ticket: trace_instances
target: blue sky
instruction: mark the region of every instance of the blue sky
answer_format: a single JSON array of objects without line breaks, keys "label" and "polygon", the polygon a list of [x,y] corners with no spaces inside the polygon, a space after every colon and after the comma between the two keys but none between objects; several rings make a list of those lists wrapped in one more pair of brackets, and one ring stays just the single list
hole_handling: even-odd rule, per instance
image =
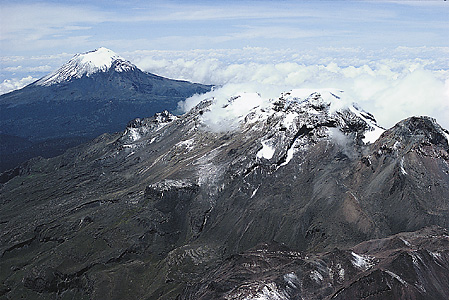
[{"label": "blue sky", "polygon": [[28,55],[82,52],[100,46],[110,47],[118,52],[142,49],[177,50],[204,48],[238,48],[248,46],[275,48],[279,47],[308,49],[319,46],[378,48],[402,46],[448,46],[449,18],[449,4],[443,0],[425,1],[235,1],[39,1],[1,1],[1,55]]},{"label": "blue sky", "polygon": [[[76,53],[89,51],[99,47],[108,47],[144,70],[168,77],[215,84],[244,83],[272,84],[282,88],[315,87],[320,88],[324,85],[358,91],[352,96],[374,113],[378,113],[383,124],[390,126],[399,118],[415,114],[428,114],[449,125],[449,91],[449,1],[440,0],[396,1],[319,1],[234,1],[230,0],[216,1],[94,1],[0,1],[0,94],[19,88],[54,70]],[[391,109],[391,94],[409,99]],[[424,96],[427,89],[437,90],[434,101],[419,98]],[[396,94],[399,87],[403,94]]]}]

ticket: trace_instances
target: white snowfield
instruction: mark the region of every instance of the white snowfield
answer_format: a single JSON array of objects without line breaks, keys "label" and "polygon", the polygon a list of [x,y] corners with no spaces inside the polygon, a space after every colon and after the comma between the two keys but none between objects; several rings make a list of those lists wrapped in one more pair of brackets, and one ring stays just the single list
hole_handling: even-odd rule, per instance
[{"label": "white snowfield", "polygon": [[106,48],[102,47],[92,51],[76,55],[57,70],[42,78],[35,83],[36,85],[49,86],[73,79],[91,75],[98,72],[106,72],[111,68],[114,62],[118,62],[115,66],[115,71],[120,72],[127,71],[138,68],[128,61],[127,61],[114,52]]},{"label": "white snowfield", "polygon": [[260,158],[264,158],[269,160],[270,159],[273,157],[275,150],[275,148],[269,145],[268,144],[265,140],[263,143],[262,141],[262,149],[257,153],[257,157]]},{"label": "white snowfield", "polygon": [[363,140],[364,143],[374,143],[381,135],[385,130],[377,125],[375,122],[365,116],[367,115],[357,109],[353,104],[349,108],[351,111],[359,117],[363,119],[368,125],[370,125],[371,130],[365,132],[365,137]]}]

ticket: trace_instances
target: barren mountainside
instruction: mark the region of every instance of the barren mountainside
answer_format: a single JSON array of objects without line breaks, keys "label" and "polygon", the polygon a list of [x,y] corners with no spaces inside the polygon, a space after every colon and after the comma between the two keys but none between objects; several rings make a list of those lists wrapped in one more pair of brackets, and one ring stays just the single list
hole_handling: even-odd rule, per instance
[{"label": "barren mountainside", "polygon": [[[148,118],[133,120],[122,132],[102,135],[88,143],[69,150],[63,155],[49,159],[35,159],[26,163],[1,186],[0,235],[0,297],[7,299],[223,299],[444,299],[449,292],[449,192],[449,133],[429,117],[411,117],[386,130],[377,126],[373,116],[354,105],[337,109],[331,104],[340,101],[339,91],[306,92],[294,89],[266,103],[262,102],[232,119],[217,120],[259,96],[246,94],[230,97],[225,105],[217,106],[214,99],[206,99],[183,115],[175,116],[165,111]],[[217,130],[213,125],[220,121],[229,123],[227,130]]]}]

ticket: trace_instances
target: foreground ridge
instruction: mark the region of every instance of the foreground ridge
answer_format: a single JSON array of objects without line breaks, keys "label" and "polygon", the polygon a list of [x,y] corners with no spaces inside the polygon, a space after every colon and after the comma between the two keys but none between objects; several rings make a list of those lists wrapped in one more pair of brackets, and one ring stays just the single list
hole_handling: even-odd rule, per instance
[{"label": "foreground ridge", "polygon": [[402,233],[385,238],[363,242],[350,249],[335,249],[322,253],[305,253],[293,251],[284,245],[274,243],[257,245],[256,247],[227,259],[211,272],[207,273],[196,285],[187,289],[181,299],[323,299],[445,299],[449,286],[447,261],[449,253],[449,236],[447,230],[437,227],[430,227],[414,232]]},{"label": "foreground ridge", "polygon": [[[438,299],[448,290],[447,230],[449,226],[449,155],[448,132],[429,117],[407,118],[386,131],[378,127],[373,116],[354,105],[332,107],[341,97],[338,91],[296,91],[287,92],[270,101],[262,101],[257,94],[240,94],[229,97],[225,104],[209,97],[183,115],[175,116],[165,110],[149,118],[135,119],[121,132],[103,135],[56,158],[31,160],[19,170],[17,175],[1,186],[0,247],[3,293],[12,299],[22,297],[50,299],[58,295],[82,299],[119,299],[124,297],[140,299],[294,299],[301,297],[312,299],[360,299],[367,297]],[[250,97],[255,103],[240,109]],[[376,137],[367,138],[368,134],[376,131]]]}]

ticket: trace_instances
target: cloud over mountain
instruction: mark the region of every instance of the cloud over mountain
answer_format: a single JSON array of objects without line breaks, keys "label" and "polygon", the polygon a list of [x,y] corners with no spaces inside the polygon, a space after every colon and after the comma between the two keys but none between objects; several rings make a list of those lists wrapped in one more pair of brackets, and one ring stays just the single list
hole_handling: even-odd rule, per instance
[{"label": "cloud over mountain", "polygon": [[[224,51],[212,50],[164,53],[160,51],[152,52],[133,53],[137,65],[146,70],[169,77],[225,86],[223,91],[217,89],[208,96],[218,96],[222,93],[228,94],[231,90],[235,92],[259,92],[264,97],[277,97],[281,91],[298,88],[333,88],[344,90],[345,100],[348,104],[356,102],[376,116],[380,124],[386,127],[391,127],[401,119],[414,115],[427,115],[435,117],[444,127],[449,128],[449,92],[449,71],[444,68],[444,54],[449,50],[445,48],[429,49],[399,48],[385,56],[382,60],[370,60],[372,53],[353,48],[343,49],[323,49],[314,53],[289,50],[278,51],[256,48]],[[188,101],[200,101],[201,97]]]},{"label": "cloud over mountain", "polygon": [[[361,48],[321,48],[311,51],[300,49],[284,49],[272,50],[264,48],[249,47],[238,49],[185,50],[181,51],[141,50],[120,53],[124,58],[132,61],[143,70],[166,77],[222,86],[228,85],[222,92],[218,89],[213,93],[243,92],[258,92],[263,97],[277,97],[281,91],[300,88],[334,88],[346,91],[344,98],[348,103],[356,102],[376,116],[380,125],[390,127],[403,118],[414,115],[428,115],[436,118],[445,128],[449,128],[449,74],[447,63],[448,47],[400,47],[390,50],[369,51]],[[53,58],[39,56],[28,59],[21,57],[6,57],[2,59],[4,67],[1,72],[6,74],[0,86],[0,92],[4,93],[27,84],[44,74],[38,74],[39,68],[54,69],[67,54],[62,54]],[[10,69],[18,63],[24,68]],[[33,70],[31,80],[29,70]]]}]

